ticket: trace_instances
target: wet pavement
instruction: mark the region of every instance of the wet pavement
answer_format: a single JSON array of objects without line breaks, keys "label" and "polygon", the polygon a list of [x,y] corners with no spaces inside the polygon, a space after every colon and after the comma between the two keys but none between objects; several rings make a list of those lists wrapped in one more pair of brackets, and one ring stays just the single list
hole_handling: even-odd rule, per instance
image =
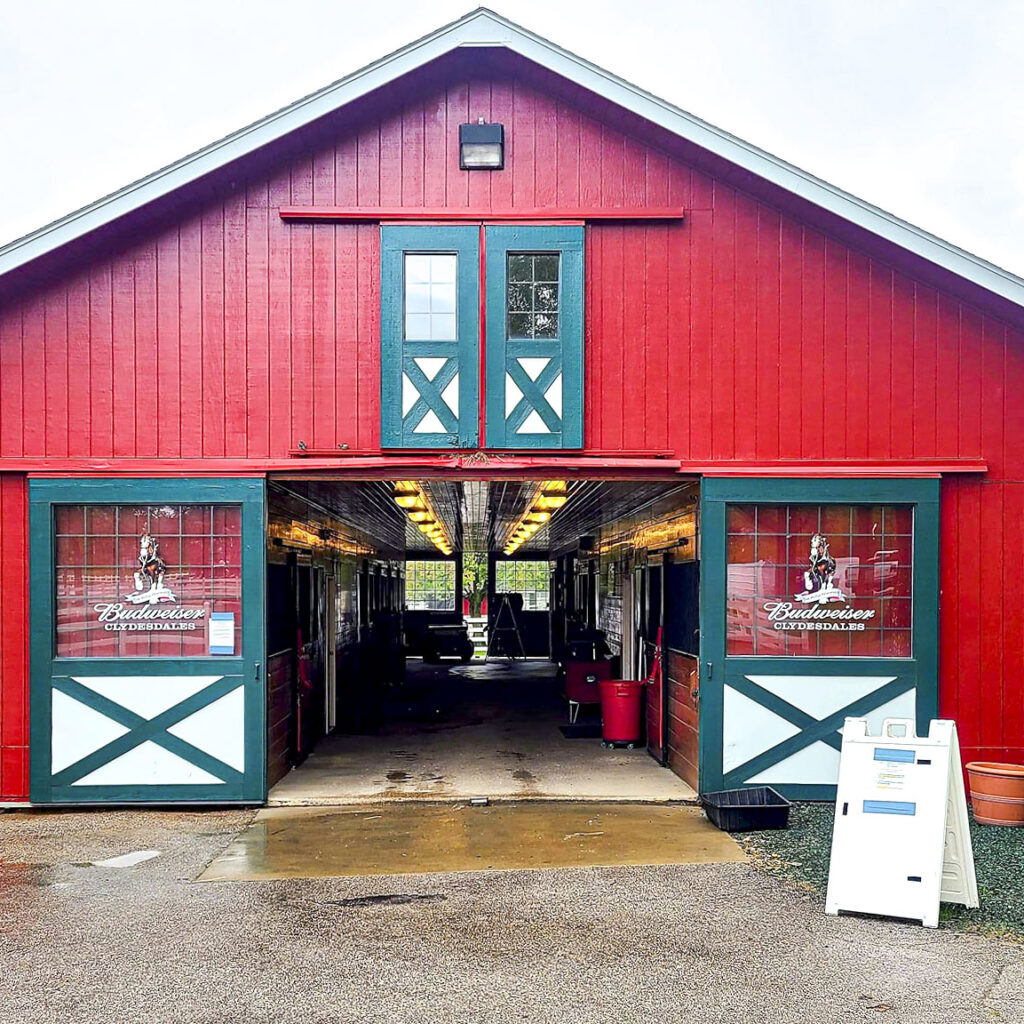
[{"label": "wet pavement", "polygon": [[[1024,949],[1000,940],[879,920],[825,917],[821,900],[743,863],[571,868],[209,883],[194,880],[255,816],[247,812],[108,811],[99,813],[0,814],[0,1020],[5,1024],[171,1024],[264,1024],[411,1024],[528,1021],[561,1024],[633,1018],[656,1024],[692,1020],[707,1024],[826,1024],[881,1020],[894,1024],[1024,1022]],[[159,854],[126,867],[94,865],[141,850]]]},{"label": "wet pavement", "polygon": [[202,881],[297,878],[336,875],[379,875],[455,871],[744,861],[745,855],[733,839],[710,824],[699,809],[686,806],[534,802],[476,807],[465,804],[389,804],[378,807],[322,808],[270,808],[259,812],[254,821],[201,876]]}]

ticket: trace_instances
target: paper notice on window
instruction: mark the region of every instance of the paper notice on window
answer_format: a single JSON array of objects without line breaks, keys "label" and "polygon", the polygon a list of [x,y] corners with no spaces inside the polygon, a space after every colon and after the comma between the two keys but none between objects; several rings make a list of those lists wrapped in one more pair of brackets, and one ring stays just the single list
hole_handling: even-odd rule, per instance
[{"label": "paper notice on window", "polygon": [[209,620],[209,654],[214,655],[235,655],[235,613],[213,612]]}]

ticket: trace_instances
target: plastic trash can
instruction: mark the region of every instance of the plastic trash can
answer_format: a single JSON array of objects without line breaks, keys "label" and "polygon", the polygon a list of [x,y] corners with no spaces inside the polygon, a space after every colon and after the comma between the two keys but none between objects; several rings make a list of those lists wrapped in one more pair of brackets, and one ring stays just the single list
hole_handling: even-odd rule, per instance
[{"label": "plastic trash can", "polygon": [[601,680],[600,685],[601,708],[602,714],[602,739],[607,744],[624,744],[630,747],[640,742],[643,734],[644,687],[643,681],[625,680]]}]

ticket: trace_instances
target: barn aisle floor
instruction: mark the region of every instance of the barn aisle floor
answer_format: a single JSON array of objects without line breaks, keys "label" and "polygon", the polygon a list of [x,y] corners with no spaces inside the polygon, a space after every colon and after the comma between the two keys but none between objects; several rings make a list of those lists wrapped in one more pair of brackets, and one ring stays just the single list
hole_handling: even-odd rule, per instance
[{"label": "barn aisle floor", "polygon": [[411,662],[406,686],[389,697],[381,725],[370,733],[330,735],[321,741],[308,759],[270,789],[269,806],[300,806],[403,801],[455,801],[484,796],[492,800],[571,800],[665,802],[694,802],[694,790],[648,755],[645,749],[603,749],[599,739],[565,739],[558,728],[566,719],[566,708],[552,664],[543,661],[432,666]]}]

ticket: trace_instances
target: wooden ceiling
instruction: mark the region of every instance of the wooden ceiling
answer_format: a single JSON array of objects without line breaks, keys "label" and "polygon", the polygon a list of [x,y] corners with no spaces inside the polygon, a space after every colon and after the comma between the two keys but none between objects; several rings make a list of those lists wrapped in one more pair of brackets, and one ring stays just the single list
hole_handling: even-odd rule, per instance
[{"label": "wooden ceiling", "polygon": [[[271,484],[271,513],[321,524],[328,521],[387,556],[409,551],[428,553],[437,551],[393,501],[393,481],[297,481]],[[578,539],[618,525],[624,529],[675,514],[694,503],[698,493],[697,481],[607,481],[573,480],[568,482],[568,501],[519,551],[519,556],[541,556],[577,547]],[[418,482],[445,528],[455,550],[501,551],[509,535],[529,507],[540,486],[540,481],[454,481],[435,479]]]}]

